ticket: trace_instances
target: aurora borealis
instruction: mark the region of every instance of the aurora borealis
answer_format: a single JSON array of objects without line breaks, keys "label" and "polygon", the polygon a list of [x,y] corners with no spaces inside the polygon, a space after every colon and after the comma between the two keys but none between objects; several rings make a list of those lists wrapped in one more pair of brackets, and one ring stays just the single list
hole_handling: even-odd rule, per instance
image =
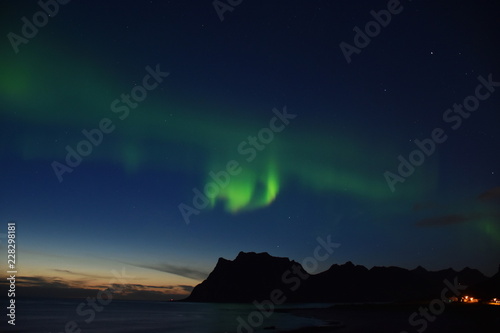
[{"label": "aurora borealis", "polygon": [[[21,35],[24,16],[30,19],[40,8],[36,1],[6,1],[0,22],[3,39],[0,55],[1,177],[0,224],[5,230],[8,220],[18,222],[20,286],[64,290],[99,289],[112,277],[111,271],[125,268],[136,278],[130,283],[130,298],[177,298],[206,277],[220,256],[232,259],[241,251],[267,252],[299,261],[311,253],[316,237],[329,235],[341,246],[323,268],[347,261],[368,266],[424,267],[431,269],[475,267],[489,275],[497,271],[500,255],[500,152],[499,122],[500,88],[496,88],[454,131],[442,120],[445,111],[474,93],[480,76],[500,82],[497,5],[484,1],[450,2],[402,1],[403,10],[348,64],[338,44],[354,42],[355,30],[373,19],[369,11],[386,8],[388,2],[284,1],[244,1],[221,19],[209,1],[67,2],[16,54],[7,36],[10,31]],[[392,192],[383,173],[397,172],[399,154],[406,158],[439,126],[449,135],[404,182],[398,183]],[[78,149],[87,155],[68,167],[67,154],[79,154]],[[179,206],[183,204],[194,210],[187,224]],[[72,170],[56,174],[54,161]],[[197,206],[194,201],[198,193],[208,199]]]}]

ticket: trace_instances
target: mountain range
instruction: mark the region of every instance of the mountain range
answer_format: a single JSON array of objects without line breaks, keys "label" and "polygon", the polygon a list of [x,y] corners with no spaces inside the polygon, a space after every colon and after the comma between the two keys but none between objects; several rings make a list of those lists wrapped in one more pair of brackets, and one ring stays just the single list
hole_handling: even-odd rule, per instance
[{"label": "mountain range", "polygon": [[496,297],[500,284],[500,272],[489,278],[476,269],[466,268],[458,272],[450,268],[438,271],[429,271],[420,266],[412,270],[396,267],[374,267],[370,269],[350,262],[341,265],[335,264],[325,271],[317,274],[309,274],[300,263],[281,257],[274,257],[266,253],[240,252],[234,260],[219,259],[214,269],[204,281],[195,287],[190,295],[182,301],[197,302],[249,302],[273,299],[281,302],[396,302],[427,301],[439,297],[444,288],[448,288],[447,297],[465,295],[470,292],[482,297]]}]

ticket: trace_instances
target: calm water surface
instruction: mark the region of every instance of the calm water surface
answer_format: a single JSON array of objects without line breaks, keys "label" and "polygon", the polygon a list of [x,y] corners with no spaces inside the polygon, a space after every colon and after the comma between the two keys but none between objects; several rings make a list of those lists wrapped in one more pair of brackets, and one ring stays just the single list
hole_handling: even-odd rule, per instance
[{"label": "calm water surface", "polygon": [[[241,328],[238,332],[239,322],[236,318],[240,317],[248,323],[249,314],[256,311],[252,317],[254,322],[258,323],[262,315],[252,304],[223,304],[129,301],[112,300],[108,305],[103,306],[101,311],[94,311],[91,306],[80,307],[80,315],[76,310],[83,300],[55,299],[17,299],[16,320],[15,332],[66,332],[65,327],[69,325],[68,331],[77,333],[80,328],[82,333],[115,332],[175,332],[211,333],[232,332],[247,333],[251,331]],[[254,327],[248,326],[255,332],[272,332],[304,326],[320,324],[318,320],[295,317],[287,314],[274,312],[269,318],[265,318],[262,325]],[[298,304],[279,307],[291,307],[328,306],[324,304]],[[8,324],[7,331],[14,331],[12,326]],[[70,321],[74,321],[75,328],[71,328]],[[268,329],[274,325],[277,329]]]}]

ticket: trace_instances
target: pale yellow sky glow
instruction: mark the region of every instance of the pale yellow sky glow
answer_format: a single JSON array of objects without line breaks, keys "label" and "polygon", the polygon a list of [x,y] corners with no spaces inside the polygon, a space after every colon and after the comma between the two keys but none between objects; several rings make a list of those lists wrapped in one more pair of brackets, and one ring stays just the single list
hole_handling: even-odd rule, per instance
[{"label": "pale yellow sky glow", "polygon": [[188,292],[185,288],[196,285],[202,281],[152,269],[143,268],[128,264],[102,258],[90,257],[69,256],[49,253],[19,250],[17,257],[17,279],[23,283],[18,287],[41,287],[46,283],[61,283],[72,288],[104,289],[114,283],[131,286],[134,290],[163,292],[167,295],[179,294],[187,296]]}]

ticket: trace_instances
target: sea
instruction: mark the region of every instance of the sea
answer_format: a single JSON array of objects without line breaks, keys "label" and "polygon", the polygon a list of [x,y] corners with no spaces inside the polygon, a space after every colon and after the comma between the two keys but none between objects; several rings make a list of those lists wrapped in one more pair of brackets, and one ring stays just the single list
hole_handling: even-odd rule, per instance
[{"label": "sea", "polygon": [[[294,316],[285,312],[268,311],[262,312],[252,304],[208,303],[110,300],[109,304],[88,304],[85,299],[38,299],[16,299],[15,326],[7,324],[8,317],[4,313],[0,331],[5,332],[88,333],[128,333],[143,332],[174,333],[180,332],[189,333],[243,333],[264,332],[271,333],[303,327],[319,325],[323,323],[319,320]],[[287,304],[275,307],[279,309],[325,307],[329,304]]]}]

